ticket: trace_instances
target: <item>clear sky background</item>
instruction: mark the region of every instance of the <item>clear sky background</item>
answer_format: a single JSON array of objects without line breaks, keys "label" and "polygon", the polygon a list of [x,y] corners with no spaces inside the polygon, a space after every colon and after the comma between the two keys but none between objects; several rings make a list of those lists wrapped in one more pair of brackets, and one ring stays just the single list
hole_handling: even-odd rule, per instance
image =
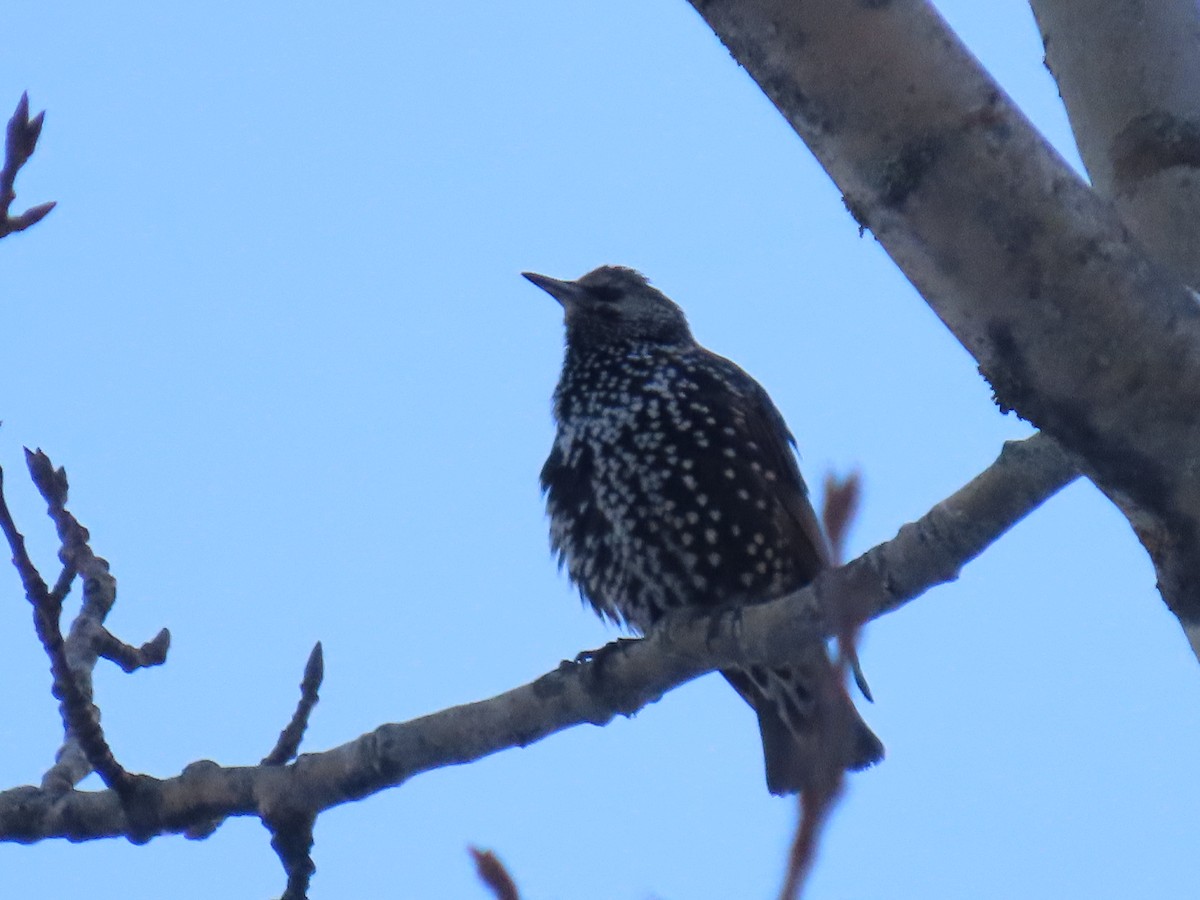
[{"label": "clear sky background", "polygon": [[[73,507],[121,583],[111,627],[134,644],[169,626],[174,640],[167,666],[127,676],[101,665],[96,689],[114,751],[128,768],[167,777],[200,757],[237,765],[259,760],[290,715],[308,649],[323,640],[328,677],[304,749],[328,749],[376,726],[505,691],[617,635],[581,606],[549,555],[537,475],[552,438],[549,401],[561,358],[560,309],[518,272],[574,277],[603,262],[637,266],[686,308],[700,340],[742,364],[768,388],[796,433],[810,483],[830,469],[862,468],[867,496],[851,549],[868,549],[967,481],[1027,426],[998,412],[973,363],[845,208],[801,142],[683,0],[432,4],[268,2],[189,4],[8,1],[0,15],[0,110],[6,118],[24,89],[47,115],[41,147],[18,183],[18,208],[53,199],[60,207],[32,231],[0,241],[0,452],[11,502],[45,571],[54,573],[52,529],[22,467],[21,445],[41,446],[71,474]],[[1127,522],[1088,484],[1075,484],[945,586],[868,629],[862,657],[878,702],[864,712],[889,748],[885,764],[856,778],[826,835],[810,898],[1192,898],[1200,817],[1200,674]],[[709,676],[606,728],[582,727],[463,768],[441,770],[319,819],[312,897],[485,898],[464,848],[494,848],[532,900],[773,897],[796,809],[766,794],[753,715],[719,678]],[[257,820],[230,821],[208,840],[0,846],[0,896],[28,898],[266,898],[282,891],[281,869]],[[15,572],[0,574],[0,787],[37,783],[61,737],[47,670]],[[1067,158],[1076,157],[1031,15],[1023,3],[941,3],[965,41]]]}]

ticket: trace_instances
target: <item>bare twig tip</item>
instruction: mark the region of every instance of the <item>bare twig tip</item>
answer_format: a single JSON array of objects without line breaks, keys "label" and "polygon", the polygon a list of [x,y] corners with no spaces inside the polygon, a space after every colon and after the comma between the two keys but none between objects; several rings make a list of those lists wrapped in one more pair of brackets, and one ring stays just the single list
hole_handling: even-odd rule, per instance
[{"label": "bare twig tip", "polygon": [[262,761],[263,765],[279,766],[285,764],[297,755],[312,712],[319,700],[319,691],[323,678],[323,651],[321,643],[317,642],[307,660],[301,684],[301,696],[291,720],[279,736],[273,749]]},{"label": "bare twig tip", "polygon": [[66,505],[69,487],[66,471],[61,467],[56,469],[50,459],[40,448],[33,452],[25,448],[26,461],[31,475],[39,491],[47,501],[61,505]]},{"label": "bare twig tip", "polygon": [[862,495],[862,475],[855,469],[843,478],[831,472],[827,473],[824,480],[824,501],[822,511],[822,523],[829,539],[834,556],[834,562],[839,565],[844,561],[845,549],[849,533],[858,512]]},{"label": "bare twig tip", "polygon": [[468,850],[474,860],[478,876],[491,891],[498,900],[520,900],[519,892],[512,878],[503,864],[493,852],[469,846]]},{"label": "bare twig tip", "polygon": [[306,693],[314,693],[323,682],[324,670],[322,643],[318,641],[311,652],[306,665],[302,683],[302,690]]},{"label": "bare twig tip", "polygon": [[42,220],[46,215],[56,207],[57,201],[50,201],[31,208],[24,213],[20,218],[22,226],[27,228]]},{"label": "bare twig tip", "polygon": [[12,233],[22,231],[37,223],[50,211],[53,205],[41,204],[16,216],[10,215],[10,206],[15,197],[14,183],[19,171],[31,157],[36,147],[44,123],[45,111],[40,112],[30,119],[28,95],[26,91],[21,97],[14,113],[7,123],[2,167],[0,167],[0,238]]},{"label": "bare twig tip", "polygon": [[147,643],[143,649],[146,655],[147,660],[154,663],[160,664],[165,661],[169,650],[171,639],[171,635],[169,629],[163,628],[151,641]]}]

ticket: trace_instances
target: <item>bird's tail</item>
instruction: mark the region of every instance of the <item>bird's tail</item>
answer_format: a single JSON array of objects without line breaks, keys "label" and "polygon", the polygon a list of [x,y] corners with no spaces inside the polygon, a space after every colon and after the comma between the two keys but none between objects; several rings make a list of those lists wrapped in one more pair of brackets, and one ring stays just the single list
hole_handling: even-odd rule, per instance
[{"label": "bird's tail", "polygon": [[809,788],[829,787],[842,771],[863,769],[880,761],[885,753],[882,743],[863,720],[854,706],[823,646],[816,645],[791,666],[770,668],[759,666],[723,671],[724,676],[757,713],[762,739],[768,788],[772,794],[793,794]]}]

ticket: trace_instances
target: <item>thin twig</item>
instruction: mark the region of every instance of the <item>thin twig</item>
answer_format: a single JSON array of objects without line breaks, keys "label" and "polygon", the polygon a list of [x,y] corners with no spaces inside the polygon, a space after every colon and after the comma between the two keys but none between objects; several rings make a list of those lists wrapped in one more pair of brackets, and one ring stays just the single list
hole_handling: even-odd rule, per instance
[{"label": "thin twig", "polygon": [[18,172],[33,154],[44,120],[44,111],[30,119],[29,114],[29,103],[27,93],[23,93],[15,111],[8,123],[6,134],[4,164],[0,172],[0,237],[28,228],[42,219],[56,206],[55,202],[44,203],[33,207],[16,216],[10,216],[9,211],[15,196],[14,183]]},{"label": "thin twig", "polygon": [[802,812],[789,854],[784,883],[779,894],[780,900],[795,900],[801,896],[805,883],[815,861],[818,841],[830,814],[840,798],[844,787],[844,775],[840,772],[836,782],[823,790],[807,787],[801,798]]},{"label": "thin twig", "polygon": [[858,471],[853,471],[845,477],[839,477],[831,471],[825,475],[823,487],[823,500],[821,514],[822,523],[829,541],[832,557],[835,565],[840,565],[844,560],[850,530],[858,513],[862,497],[862,477]]},{"label": "thin twig", "polygon": [[[92,701],[90,689],[83,686],[70,665],[61,630],[61,603],[54,599],[65,579],[61,576],[54,594],[48,588],[26,556],[19,568],[28,567],[36,575],[35,596],[29,596],[29,581],[25,581],[28,595],[35,608],[35,630],[50,660],[54,681],[52,693],[59,700],[67,734],[76,739],[89,764],[106,785],[125,796],[134,788],[131,776],[117,761],[106,740],[99,719],[99,712]],[[82,544],[86,549],[87,533],[65,510],[68,486],[65,470],[56,469],[44,452],[26,450],[26,461],[35,484],[45,499],[57,524],[63,544],[61,552],[66,567],[79,569],[73,544]],[[90,576],[85,586],[85,607],[94,581]],[[5,530],[7,535],[11,518],[4,503]],[[74,528],[66,524],[68,517]],[[107,563],[102,567],[107,575]]]},{"label": "thin twig", "polygon": [[297,754],[312,711],[319,699],[318,692],[323,680],[323,652],[321,643],[317,642],[310,654],[306,664],[301,686],[301,696],[296,709],[289,723],[280,734],[275,746],[269,754],[260,761],[262,765],[276,766],[283,765],[294,758]]},{"label": "thin twig", "polygon": [[[862,477],[856,470],[841,478],[830,471],[825,475],[821,518],[822,524],[828,538],[833,566],[844,564],[849,532],[858,513],[862,495]],[[843,601],[835,611],[840,619],[836,626],[841,668],[847,663],[858,688],[868,702],[874,702],[873,694],[861,666],[857,650],[859,633],[870,611],[858,608],[855,604]],[[847,601],[854,598],[842,598]]]},{"label": "thin twig", "polygon": [[73,565],[64,565],[54,586],[51,590],[51,596],[55,602],[61,605],[69,593],[77,573]]},{"label": "thin twig", "polygon": [[126,673],[130,673],[138,669],[162,665],[166,660],[170,644],[170,631],[164,628],[150,641],[136,647],[122,641],[100,625],[93,641],[93,648],[99,656],[116,664]]},{"label": "thin twig", "polygon": [[280,859],[287,877],[287,886],[280,900],[306,900],[311,877],[316,870],[310,853],[314,842],[313,833],[315,813],[294,811],[285,817],[264,817],[263,821],[272,833],[271,845]]},{"label": "thin twig", "polygon": [[[849,716],[849,697],[841,697],[825,705],[837,713],[826,724],[827,733],[819,736],[826,746],[819,758],[821,767],[797,798],[798,815],[795,835],[789,853],[780,900],[793,900],[800,897],[816,858],[820,837],[832,811],[843,794],[845,779],[843,760],[847,757],[841,744],[856,740],[858,723]],[[857,471],[843,478],[830,472],[825,475],[821,519],[829,543],[833,566],[843,564],[849,533],[861,503],[862,479]],[[845,676],[848,670],[866,699],[873,699],[859,660],[857,649],[861,629],[870,613],[853,593],[847,592],[839,596],[838,608],[832,612],[838,648],[837,681],[821,687],[827,691],[845,693]]]},{"label": "thin twig", "polygon": [[471,846],[468,850],[474,861],[478,877],[489,889],[497,900],[520,900],[520,895],[515,883],[507,869],[495,854],[489,850],[481,850]]},{"label": "thin twig", "polygon": [[26,592],[26,596],[35,609],[40,609],[50,597],[49,588],[29,556],[25,544],[24,537],[17,528],[6,501],[3,490],[3,471],[0,467],[0,526],[13,553],[12,561],[18,572]]}]

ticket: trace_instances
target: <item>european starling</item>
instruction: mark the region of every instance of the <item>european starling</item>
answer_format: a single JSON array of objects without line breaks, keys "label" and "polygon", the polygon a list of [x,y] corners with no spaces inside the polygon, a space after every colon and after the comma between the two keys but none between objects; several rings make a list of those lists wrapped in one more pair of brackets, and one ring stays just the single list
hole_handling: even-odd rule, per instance
[{"label": "european starling", "polygon": [[[795,441],[765,390],[737,365],[697,344],[681,309],[635,270],[605,265],[572,282],[526,272],[524,276],[563,305],[566,334],[565,358],[553,405],[558,434],[540,476],[549,515],[552,547],[580,592],[600,616],[644,633],[669,610],[769,601],[808,584],[829,561],[828,550],[791,448]],[[813,645],[788,667],[751,666],[721,672],[757,713],[762,737],[768,788],[774,794],[796,793],[827,778],[833,753],[838,768],[859,769],[880,761],[884,750],[842,689],[828,690],[835,673],[825,646]]]}]

